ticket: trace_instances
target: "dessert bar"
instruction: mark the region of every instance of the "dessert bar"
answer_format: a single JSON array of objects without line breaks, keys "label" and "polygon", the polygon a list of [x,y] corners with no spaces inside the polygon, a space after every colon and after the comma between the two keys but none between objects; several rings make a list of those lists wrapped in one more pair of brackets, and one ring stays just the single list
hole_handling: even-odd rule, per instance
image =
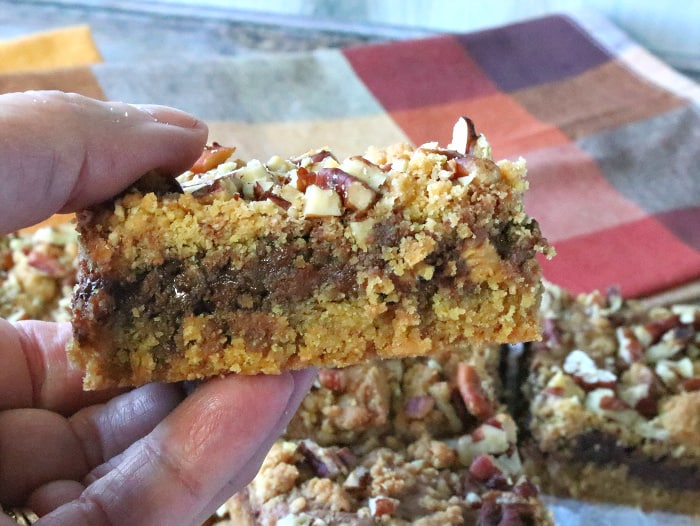
[{"label": "dessert bar", "polygon": [[549,251],[535,220],[524,214],[522,197],[526,188],[524,160],[493,162],[489,145],[467,119],[458,121],[452,145],[393,146],[340,160],[324,148],[286,160],[275,157],[266,162],[237,160],[231,147],[210,146],[192,170],[174,180],[150,174],[116,199],[79,213],[80,253],[78,284],[72,303],[74,338],[68,354],[86,373],[84,386],[88,389],[200,378],[230,372],[246,374],[269,373],[310,366],[337,367],[364,362],[374,357],[390,358],[430,354],[463,342],[514,342],[538,338],[537,314],[541,292],[540,269],[535,254]]},{"label": "dessert bar", "polygon": [[575,296],[556,286],[548,285],[543,299],[542,312],[544,329],[542,342],[532,344],[530,374],[526,388],[529,398],[529,438],[523,451],[527,470],[542,486],[544,491],[580,499],[617,502],[649,509],[662,509],[689,514],[698,513],[700,494],[700,306],[682,305],[648,308],[638,302],[623,300],[616,289]]}]

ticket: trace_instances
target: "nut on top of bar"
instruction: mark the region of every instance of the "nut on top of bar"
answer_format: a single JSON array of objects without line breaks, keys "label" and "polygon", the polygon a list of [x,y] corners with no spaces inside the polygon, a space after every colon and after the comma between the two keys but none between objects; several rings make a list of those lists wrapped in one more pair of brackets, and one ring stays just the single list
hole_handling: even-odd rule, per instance
[{"label": "nut on top of bar", "polygon": [[425,144],[416,148],[403,143],[339,160],[327,149],[314,150],[290,159],[272,158],[267,162],[237,159],[233,147],[209,146],[192,169],[174,180],[151,173],[115,199],[78,214],[81,250],[78,286],[73,297],[74,337],[68,355],[86,371],[86,388],[199,378],[224,373],[273,373],[312,365],[336,368],[375,357],[418,356],[447,348],[457,342],[512,342],[538,339],[537,310],[541,293],[540,268],[534,255],[550,251],[535,220],[524,213],[522,199],[526,186],[524,160],[493,162],[489,144],[468,119],[459,119],[451,145]]}]

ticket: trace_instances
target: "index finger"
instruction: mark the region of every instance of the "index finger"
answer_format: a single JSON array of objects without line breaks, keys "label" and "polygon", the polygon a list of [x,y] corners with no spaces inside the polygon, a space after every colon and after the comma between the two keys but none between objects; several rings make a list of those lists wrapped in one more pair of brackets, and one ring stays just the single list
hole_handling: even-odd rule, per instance
[{"label": "index finger", "polygon": [[75,94],[56,92],[27,92],[0,95],[0,129],[4,130],[0,144],[0,180],[2,187],[0,194],[0,233],[6,233],[36,223],[59,211],[73,211],[108,198],[122,190],[146,172],[154,170],[175,174],[189,168],[199,156],[206,140],[207,128],[201,121],[181,111],[159,106],[137,106],[116,102],[102,102]]}]

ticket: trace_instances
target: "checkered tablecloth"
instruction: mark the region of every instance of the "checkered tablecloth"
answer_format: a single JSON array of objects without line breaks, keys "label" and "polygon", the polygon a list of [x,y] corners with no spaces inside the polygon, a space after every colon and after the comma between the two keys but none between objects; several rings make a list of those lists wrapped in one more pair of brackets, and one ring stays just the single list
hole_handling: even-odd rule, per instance
[{"label": "checkered tablecloth", "polygon": [[314,52],[152,61],[135,64],[105,63],[47,71],[0,75],[0,92],[30,89],[59,89],[111,100],[172,105],[196,114],[210,124],[211,140],[237,146],[240,156],[296,155],[314,147],[329,146],[341,155],[361,153],[370,145],[384,145],[400,141],[419,143],[436,140],[449,143],[452,125],[460,114],[470,116],[492,144],[495,158],[527,158],[530,186],[525,204],[559,254],[550,261],[543,261],[545,278],[578,292],[619,284],[625,296],[649,295],[700,280],[700,87],[663,64],[605,20],[594,16],[579,17],[551,16],[486,31]]}]

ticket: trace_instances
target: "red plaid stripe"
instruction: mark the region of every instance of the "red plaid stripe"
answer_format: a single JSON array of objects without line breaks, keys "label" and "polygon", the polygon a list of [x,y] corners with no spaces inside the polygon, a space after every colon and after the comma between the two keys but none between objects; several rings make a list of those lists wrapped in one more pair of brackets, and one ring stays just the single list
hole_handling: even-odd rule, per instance
[{"label": "red plaid stripe", "polygon": [[556,244],[557,256],[549,261],[543,261],[544,274],[547,279],[579,293],[596,289],[604,290],[611,285],[620,285],[623,295],[629,297],[646,295],[686,283],[697,277],[700,266],[700,254],[681,242],[653,217],[648,217],[633,222],[560,241]]}]

